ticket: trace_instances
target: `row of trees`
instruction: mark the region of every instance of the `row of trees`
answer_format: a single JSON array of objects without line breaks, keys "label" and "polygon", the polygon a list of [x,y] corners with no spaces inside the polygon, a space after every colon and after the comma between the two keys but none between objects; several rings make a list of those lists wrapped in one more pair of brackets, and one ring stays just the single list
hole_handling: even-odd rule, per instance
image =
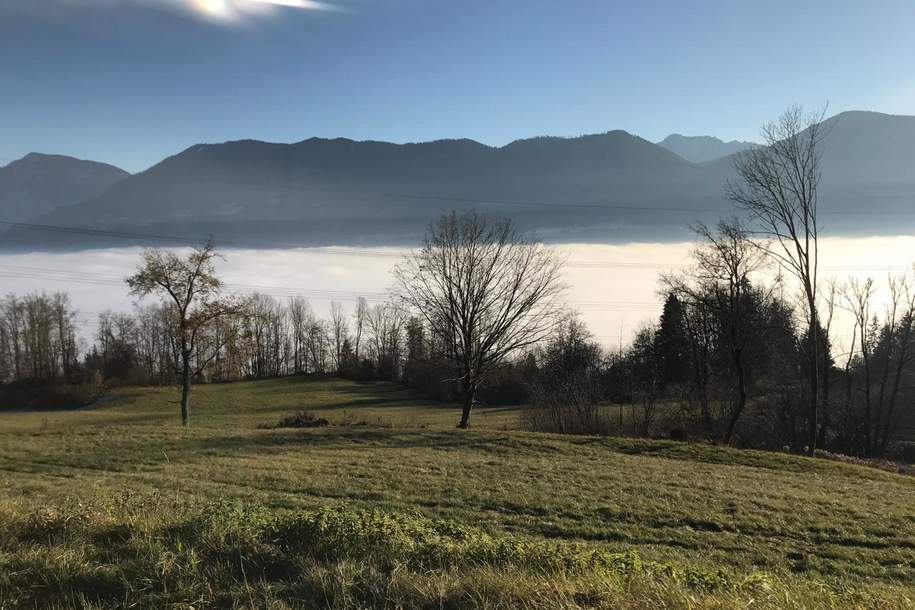
[{"label": "row of trees", "polygon": [[[732,283],[726,279],[711,280],[696,267],[696,272],[664,279],[666,298],[660,320],[641,329],[627,349],[609,351],[602,348],[575,317],[567,319],[543,346],[534,351],[530,366],[519,370],[534,392],[525,418],[533,430],[567,433],[617,434],[691,438],[747,447],[801,451],[807,448],[809,424],[809,373],[808,332],[797,321],[796,308],[787,300],[778,280],[767,284],[760,275]],[[915,430],[915,319],[911,272],[889,279],[891,299],[880,314],[870,309],[874,282],[852,280],[829,287],[819,352],[825,364],[818,369],[821,392],[817,446],[837,453],[881,457],[898,448]],[[828,339],[834,317],[841,311],[861,316],[852,335],[848,352],[836,353]]]},{"label": "row of trees", "polygon": [[78,347],[75,323],[76,314],[66,294],[56,293],[51,295],[35,294],[22,296],[8,295],[0,301],[0,381],[44,380],[70,376],[77,364]]},{"label": "row of trees", "polygon": [[[358,301],[351,319],[340,303],[332,302],[330,319],[324,320],[316,316],[305,298],[296,296],[284,301],[262,294],[255,294],[240,302],[237,311],[221,316],[202,327],[195,333],[189,360],[192,378],[210,381],[267,378],[300,373],[352,373],[359,360],[359,354],[375,356],[377,345],[386,346],[387,342],[374,339],[390,318],[390,306],[370,306],[363,298]],[[99,315],[97,335],[86,360],[87,367],[102,372],[105,379],[112,379],[134,384],[174,382],[176,372],[183,369],[181,329],[174,316],[174,307],[164,303],[135,308],[132,314],[108,312]]]},{"label": "row of trees", "polygon": [[67,294],[8,296],[0,303],[0,382],[35,381],[77,382],[95,377],[112,384],[144,385],[183,382],[186,364],[190,382],[268,378],[301,373],[336,374],[367,380],[400,380],[404,372],[406,329],[411,322],[404,309],[391,303],[371,304],[360,298],[351,311],[333,301],[327,320],[316,315],[305,298],[297,296],[284,301],[260,294],[225,301],[218,311],[210,306],[206,310],[212,318],[201,321],[196,309],[187,308],[183,328],[178,307],[169,301],[136,306],[131,313],[105,311],[98,315],[95,332],[87,347],[85,337],[81,351],[77,335],[77,312],[71,308]]},{"label": "row of trees", "polygon": [[[643,328],[623,352],[604,350],[573,314],[559,315],[543,339],[492,367],[476,388],[475,396],[491,403],[528,402],[526,419],[533,429],[570,433],[629,434],[691,437],[753,447],[802,449],[807,438],[805,335],[779,280],[766,277],[759,253],[748,244],[749,236],[733,223],[723,223],[714,230],[702,229],[706,242],[695,251],[696,264],[690,272],[663,278],[666,301],[657,324]],[[334,302],[326,320],[317,316],[300,296],[283,301],[259,294],[249,299],[244,315],[224,317],[199,334],[190,360],[193,379],[201,381],[265,378],[297,373],[332,373],[363,380],[400,380],[427,397],[449,401],[464,400],[467,390],[449,344],[424,319],[388,302],[371,305],[362,299],[349,310]],[[832,356],[832,346],[825,339],[821,348],[830,366],[821,369],[822,409],[819,446],[844,453],[883,455],[904,426],[912,424],[913,327],[915,323],[915,292],[910,274],[889,281],[890,304],[881,309],[873,303],[876,287],[872,279],[831,286],[824,311],[823,337],[828,336],[834,312],[846,311],[853,322],[854,352]],[[168,304],[137,307],[132,314],[104,313],[99,316],[95,341],[81,359],[70,358],[70,378],[84,379],[96,374],[110,381],[130,383],[173,383],[181,380],[180,340]],[[67,302],[65,295],[46,296],[7,297],[7,304]],[[58,354],[56,333],[31,333],[51,341],[34,351]]]}]

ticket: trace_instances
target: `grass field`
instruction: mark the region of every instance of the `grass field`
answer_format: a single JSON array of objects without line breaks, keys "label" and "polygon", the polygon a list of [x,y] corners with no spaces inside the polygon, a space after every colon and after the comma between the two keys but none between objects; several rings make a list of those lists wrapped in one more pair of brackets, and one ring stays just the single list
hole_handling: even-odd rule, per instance
[{"label": "grass field", "polygon": [[[294,378],[194,387],[191,429],[181,429],[175,388],[127,389],[117,399],[77,412],[0,413],[0,607],[112,607],[491,607],[565,608],[746,607],[915,608],[915,478],[852,465],[793,456],[660,441],[553,436],[519,431],[517,409],[481,409],[468,432],[455,430],[456,409],[413,399],[397,386]],[[303,430],[269,428],[281,418],[303,408],[331,421],[328,427]]]}]

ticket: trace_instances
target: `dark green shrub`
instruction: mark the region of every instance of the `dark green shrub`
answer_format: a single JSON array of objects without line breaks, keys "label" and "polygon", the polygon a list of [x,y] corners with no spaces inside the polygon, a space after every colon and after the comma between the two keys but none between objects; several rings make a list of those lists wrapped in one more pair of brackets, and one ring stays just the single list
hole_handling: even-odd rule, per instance
[{"label": "dark green shrub", "polygon": [[267,427],[280,428],[306,428],[325,427],[329,425],[328,419],[318,417],[308,411],[301,411],[301,412],[282,418],[276,425]]}]

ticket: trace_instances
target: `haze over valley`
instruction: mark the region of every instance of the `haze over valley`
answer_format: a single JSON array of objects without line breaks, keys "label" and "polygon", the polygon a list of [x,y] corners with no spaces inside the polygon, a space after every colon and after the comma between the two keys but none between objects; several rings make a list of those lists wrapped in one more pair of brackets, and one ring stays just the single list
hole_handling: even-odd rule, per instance
[{"label": "haze over valley", "polygon": [[[565,260],[564,278],[569,287],[564,303],[571,310],[576,311],[600,344],[611,351],[629,343],[635,334],[658,317],[663,305],[659,281],[662,274],[682,271],[689,263],[689,253],[697,244],[693,242],[602,244],[557,243],[552,245]],[[298,296],[306,298],[317,316],[329,316],[332,301],[351,311],[361,296],[373,304],[384,303],[393,284],[391,272],[407,248],[329,248],[243,249],[231,248],[224,251],[225,259],[218,267],[230,289],[246,294],[261,293],[283,301]],[[99,328],[98,315],[106,311],[130,312],[138,301],[123,291],[123,279],[133,272],[140,251],[135,246],[68,252],[0,254],[0,283],[15,282],[17,292],[41,291],[50,285],[69,294],[77,309],[81,339],[90,345]],[[823,238],[822,243],[822,276],[844,282],[850,277],[862,279],[873,277],[879,282],[873,305],[878,312],[887,306],[889,297],[884,279],[910,268],[915,236],[884,236],[864,238]],[[842,353],[852,348],[852,319],[846,311],[836,313],[836,349]],[[771,265],[766,273],[773,277],[779,270]]]}]

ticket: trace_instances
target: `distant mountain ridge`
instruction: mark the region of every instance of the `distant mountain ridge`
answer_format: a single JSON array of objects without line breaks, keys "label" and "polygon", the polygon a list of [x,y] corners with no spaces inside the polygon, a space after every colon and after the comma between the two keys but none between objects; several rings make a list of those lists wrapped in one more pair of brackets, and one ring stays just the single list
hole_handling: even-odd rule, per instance
[{"label": "distant mountain ridge", "polygon": [[[469,140],[446,140],[410,144],[313,138],[288,145],[249,140],[194,145],[75,207],[59,209],[41,219],[46,224],[89,226],[120,231],[196,236],[212,234],[223,239],[315,243],[412,243],[435,214],[455,207],[484,206],[517,217],[525,227],[547,231],[584,229],[609,220],[604,205],[622,202],[627,213],[610,215],[628,226],[633,218],[651,215],[638,209],[658,205],[699,205],[710,193],[703,169],[643,139],[621,131],[570,138],[542,137],[516,141],[502,147],[491,147]],[[6,240],[39,238],[22,232]]]},{"label": "distant mountain ridge", "polygon": [[85,199],[99,195],[129,175],[126,171],[108,164],[78,159],[69,156],[31,153],[0,168],[0,219],[15,222],[36,219],[60,207],[79,203]]},{"label": "distant mountain ridge", "polygon": [[727,142],[712,136],[686,136],[679,134],[671,134],[657,144],[693,163],[705,163],[743,151],[758,145],[752,142],[734,140]]},{"label": "distant mountain ridge", "polygon": [[[699,164],[644,139],[620,130],[573,138],[537,137],[495,147],[464,139],[405,144],[313,138],[286,145],[249,140],[194,145],[76,205],[61,207],[41,217],[39,222],[123,233],[164,235],[198,240],[206,237],[254,247],[301,245],[413,244],[433,217],[446,210],[475,207],[513,216],[523,226],[550,240],[593,242],[688,239],[688,225],[696,221],[711,222],[734,211],[724,195],[726,181],[734,178],[732,155]],[[908,215],[915,197],[915,117],[853,112],[830,118],[824,155],[821,206],[824,227],[833,231],[915,231],[915,217]],[[8,247],[43,248],[145,243],[151,241],[23,230],[9,231],[1,241]]]}]

